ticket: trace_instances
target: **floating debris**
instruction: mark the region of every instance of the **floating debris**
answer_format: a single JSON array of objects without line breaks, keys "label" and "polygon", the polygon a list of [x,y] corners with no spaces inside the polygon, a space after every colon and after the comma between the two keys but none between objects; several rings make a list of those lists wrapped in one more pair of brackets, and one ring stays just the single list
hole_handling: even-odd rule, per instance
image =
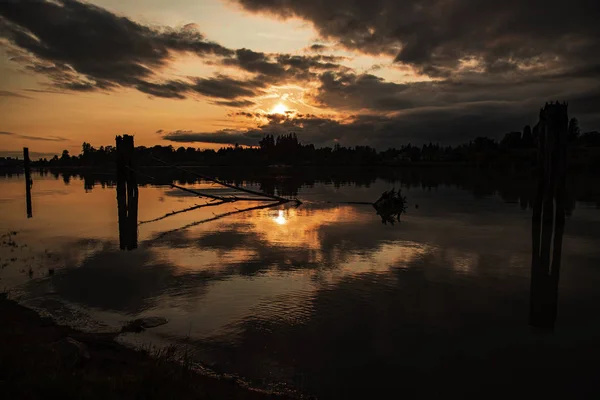
[{"label": "floating debris", "polygon": [[397,220],[399,223],[401,214],[406,213],[407,205],[406,197],[401,195],[401,190],[396,191],[395,188],[389,191],[385,191],[373,205],[376,210],[378,215],[382,218],[382,223],[385,224],[389,223],[393,225]]}]

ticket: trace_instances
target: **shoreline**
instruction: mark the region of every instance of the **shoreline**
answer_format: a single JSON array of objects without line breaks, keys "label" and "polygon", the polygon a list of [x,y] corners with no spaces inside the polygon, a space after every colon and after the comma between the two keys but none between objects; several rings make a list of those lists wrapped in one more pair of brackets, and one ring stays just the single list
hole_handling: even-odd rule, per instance
[{"label": "shoreline", "polygon": [[41,316],[33,310],[3,296],[0,300],[0,317],[4,323],[0,325],[0,390],[6,398],[32,399],[47,398],[123,399],[128,398],[161,399],[175,398],[214,399],[282,400],[293,399],[288,394],[268,393],[243,386],[234,379],[204,375],[197,372],[187,363],[178,361],[173,350],[165,349],[152,352],[129,348],[113,340],[119,333],[87,333],[56,324],[52,319]]}]

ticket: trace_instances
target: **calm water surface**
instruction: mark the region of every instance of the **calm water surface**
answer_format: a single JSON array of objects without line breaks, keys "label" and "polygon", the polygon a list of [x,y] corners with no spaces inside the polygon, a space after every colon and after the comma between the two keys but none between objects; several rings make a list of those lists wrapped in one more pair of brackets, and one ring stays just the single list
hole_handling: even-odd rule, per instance
[{"label": "calm water surface", "polygon": [[[383,191],[402,184],[378,179],[368,185],[320,183],[300,187],[297,196],[306,202],[298,208],[287,206],[235,214],[209,222],[193,224],[227,212],[257,205],[243,202],[199,209],[138,225],[138,249],[123,251],[119,247],[116,189],[111,184],[85,184],[82,178],[34,174],[32,219],[26,217],[24,176],[0,176],[0,234],[17,231],[0,246],[0,289],[9,290],[12,298],[79,328],[98,331],[116,330],[127,320],[149,316],[167,317],[168,323],[140,334],[124,334],[119,340],[131,344],[184,344],[196,360],[217,371],[237,374],[259,385],[283,385],[325,398],[365,398],[370,394],[410,387],[418,392],[436,392],[435,385],[426,385],[424,377],[444,373],[457,388],[477,374],[494,374],[499,365],[518,365],[516,353],[551,350],[552,359],[568,353],[600,337],[600,211],[592,200],[574,202],[564,235],[557,321],[554,332],[541,335],[528,326],[531,249],[531,211],[519,196],[508,199],[493,192],[483,195],[451,185],[402,187],[410,205],[400,224],[383,225],[371,206],[336,203],[347,201],[375,201]],[[150,185],[139,188],[139,222],[151,220],[168,213],[207,202],[176,189]],[[217,194],[229,193],[206,182],[184,185]]]}]

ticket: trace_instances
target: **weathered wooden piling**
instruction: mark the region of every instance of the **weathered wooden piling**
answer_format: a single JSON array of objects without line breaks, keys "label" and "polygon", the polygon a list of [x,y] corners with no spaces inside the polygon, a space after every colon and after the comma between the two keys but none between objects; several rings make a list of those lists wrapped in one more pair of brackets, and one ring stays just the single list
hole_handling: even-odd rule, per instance
[{"label": "weathered wooden piling", "polygon": [[530,324],[536,328],[553,329],[557,315],[558,287],[561,260],[562,240],[565,222],[566,168],[568,129],[568,105],[564,103],[548,103],[540,112],[540,119],[536,128],[538,143],[538,185],[532,219],[532,255],[530,305]]},{"label": "weathered wooden piling", "polygon": [[27,218],[32,218],[32,208],[31,189],[33,182],[31,178],[30,168],[29,149],[26,147],[23,148],[24,164],[25,177],[26,189],[26,198]]},{"label": "weathered wooden piling", "polygon": [[128,135],[116,136],[116,152],[117,192],[120,248],[129,250],[137,248],[137,226],[138,204],[138,189],[135,169],[134,144],[133,136]]}]

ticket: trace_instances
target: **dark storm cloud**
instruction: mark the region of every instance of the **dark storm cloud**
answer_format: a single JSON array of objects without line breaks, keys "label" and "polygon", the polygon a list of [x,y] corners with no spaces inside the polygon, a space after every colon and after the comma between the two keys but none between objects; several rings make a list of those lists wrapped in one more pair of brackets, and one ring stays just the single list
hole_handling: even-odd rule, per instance
[{"label": "dark storm cloud", "polygon": [[235,66],[248,72],[254,73],[259,75],[258,81],[267,82],[271,84],[276,84],[288,81],[311,80],[317,78],[317,73],[327,70],[344,70],[345,68],[338,63],[344,59],[344,57],[317,55],[309,56],[282,54],[268,54],[247,49],[237,49],[234,56],[223,59],[223,64],[230,66]]},{"label": "dark storm cloud", "polygon": [[29,92],[38,93],[42,93],[61,94],[68,94],[68,92],[56,90],[52,90],[36,89],[22,89]]},{"label": "dark storm cloud", "polygon": [[172,52],[187,52],[202,56],[229,56],[234,52],[208,40],[192,26],[188,25],[180,29],[147,27],[93,5],[72,0],[42,1],[19,1],[13,0],[0,2],[0,35],[8,40],[14,53],[22,52],[15,59],[27,64],[26,69],[49,76],[57,87],[75,91],[110,90],[119,86],[132,87],[155,96],[171,98],[183,98],[188,87],[181,82],[153,83],[149,81],[157,70],[167,65]]},{"label": "dark storm cloud", "polygon": [[310,46],[309,46],[308,50],[310,51],[317,52],[321,52],[325,51],[329,49],[329,46],[328,46],[321,44],[320,44],[317,43]]},{"label": "dark storm cloud", "polygon": [[539,62],[550,63],[586,63],[591,58],[598,60],[600,29],[597,18],[600,13],[600,3],[596,0],[576,0],[566,3],[560,0],[500,1],[460,0],[449,1],[445,0],[331,0],[324,8],[322,0],[289,1],[285,0],[235,0],[249,11],[266,13],[280,17],[298,17],[311,22],[323,38],[336,41],[347,48],[373,54],[386,54],[395,56],[397,61],[415,66],[425,72],[434,75],[447,74],[465,58],[476,57],[488,71],[506,71],[521,65],[533,65]]},{"label": "dark storm cloud", "polygon": [[[137,90],[154,96],[166,98],[183,99],[188,95],[193,93],[202,95],[208,97],[226,99],[230,100],[222,104],[234,106],[232,105],[237,104],[232,100],[241,97],[253,97],[264,93],[265,83],[257,80],[240,80],[222,75],[218,75],[210,78],[190,78],[190,81],[169,81],[161,83],[141,82],[135,86]],[[237,100],[238,107],[244,104],[250,105],[255,104],[248,100]]]},{"label": "dark storm cloud", "polygon": [[[339,120],[326,116],[307,114],[283,115],[279,114],[259,115],[267,120],[254,129],[220,131],[216,134],[208,133],[196,133],[182,131],[164,136],[166,140],[181,142],[234,143],[254,145],[266,134],[274,135],[296,133],[303,143],[312,143],[318,146],[330,146],[339,143],[345,146],[368,145],[381,149],[400,146],[409,143],[420,145],[431,141],[446,144],[459,144],[467,142],[478,136],[500,138],[507,132],[522,129],[526,124],[534,125],[537,121],[539,106],[537,102],[526,101],[513,103],[501,101],[497,102],[484,102],[444,107],[431,107],[404,111],[395,115],[365,114],[356,115],[346,120]],[[255,116],[251,113],[238,115],[250,118]]]},{"label": "dark storm cloud", "polygon": [[217,101],[213,103],[215,104],[222,105],[224,106],[238,108],[250,107],[256,104],[255,102],[248,100],[232,100],[230,101]]},{"label": "dark storm cloud", "polygon": [[186,97],[185,94],[190,91],[190,86],[188,83],[181,81],[171,81],[162,83],[140,82],[134,87],[138,90],[149,95],[159,97],[166,98],[183,99]]},{"label": "dark storm cloud", "polygon": [[22,135],[18,135],[18,137],[24,139],[29,140],[40,141],[44,141],[59,142],[68,141],[68,139],[62,137],[54,136],[42,137],[38,136]]},{"label": "dark storm cloud", "polygon": [[416,85],[398,84],[384,81],[383,79],[370,74],[364,74],[325,72],[319,76],[320,85],[318,90],[313,99],[320,104],[336,108],[360,110],[364,108],[368,109],[387,110],[398,110],[412,107],[413,103],[410,96],[402,96],[403,93]]},{"label": "dark storm cloud", "polygon": [[305,56],[295,55],[281,54],[276,57],[276,59],[280,65],[284,65],[296,70],[304,72],[312,69],[315,70],[334,70],[342,68],[337,62],[341,61],[343,57],[327,56],[318,55],[316,56]]},{"label": "dark storm cloud", "polygon": [[[507,113],[513,108],[528,104],[532,113],[548,100],[571,100],[570,115],[581,117],[579,122],[591,129],[596,129],[595,121],[599,119],[597,114],[600,109],[600,87],[595,79],[586,75],[567,79],[559,74],[551,73],[541,73],[535,76],[524,73],[505,75],[488,75],[465,71],[459,78],[409,83],[401,83],[388,82],[374,75],[328,71],[319,76],[319,85],[307,98],[316,105],[352,112],[388,113],[393,112],[426,112],[431,109],[456,113],[456,118],[460,119],[465,110],[473,110],[491,103],[503,103]],[[519,129],[519,125],[512,128]],[[428,120],[422,122],[428,124]]]},{"label": "dark storm cloud", "polygon": [[13,97],[20,98],[31,99],[31,97],[27,96],[14,92],[4,90],[0,90],[0,97]]},{"label": "dark storm cloud", "polygon": [[4,131],[0,131],[0,135],[10,136],[22,139],[38,141],[46,141],[57,142],[68,141],[68,139],[62,137],[54,136],[50,136],[44,137],[18,134],[13,132]]},{"label": "dark storm cloud", "polygon": [[246,118],[253,119],[259,118],[264,116],[264,114],[259,112],[253,112],[239,111],[241,112],[236,112],[228,114],[228,116],[233,117],[237,116],[241,116]]},{"label": "dark storm cloud", "polygon": [[282,66],[276,63],[271,61],[269,57],[264,53],[260,52],[256,52],[244,48],[236,50],[234,57],[224,60],[224,64],[238,66],[247,71],[274,77],[282,77],[286,72]]},{"label": "dark storm cloud", "polygon": [[[90,4],[74,0],[40,1],[12,0],[0,2],[0,36],[7,39],[12,60],[25,65],[25,69],[49,77],[56,88],[77,92],[108,91],[121,87],[131,87],[152,96],[182,100],[192,93],[229,100],[225,105],[240,107],[251,104],[249,99],[230,102],[240,96],[251,97],[261,94],[265,85],[316,78],[314,71],[341,68],[337,63],[342,58],[331,56],[293,56],[282,54],[268,54],[245,49],[232,50],[207,40],[192,23],[179,29],[148,27]],[[221,60],[209,62],[235,67],[257,75],[255,79],[241,81],[221,75],[210,78],[200,78],[190,77],[186,80],[159,81],[155,74],[171,62],[173,52],[188,52],[204,58],[213,57]]]},{"label": "dark storm cloud", "polygon": [[259,132],[252,131],[244,132],[237,130],[229,129],[225,129],[215,132],[197,132],[182,130],[175,131],[167,133],[162,138],[175,142],[189,143],[196,142],[222,144],[236,144],[253,146],[258,145],[258,142],[263,135]]},{"label": "dark storm cloud", "polygon": [[192,87],[195,91],[209,97],[213,97],[227,99],[235,99],[242,96],[250,97],[259,95],[263,93],[263,89],[267,84],[258,80],[253,80],[247,81],[230,78],[226,76],[219,75],[211,78],[196,78],[195,83]]}]

